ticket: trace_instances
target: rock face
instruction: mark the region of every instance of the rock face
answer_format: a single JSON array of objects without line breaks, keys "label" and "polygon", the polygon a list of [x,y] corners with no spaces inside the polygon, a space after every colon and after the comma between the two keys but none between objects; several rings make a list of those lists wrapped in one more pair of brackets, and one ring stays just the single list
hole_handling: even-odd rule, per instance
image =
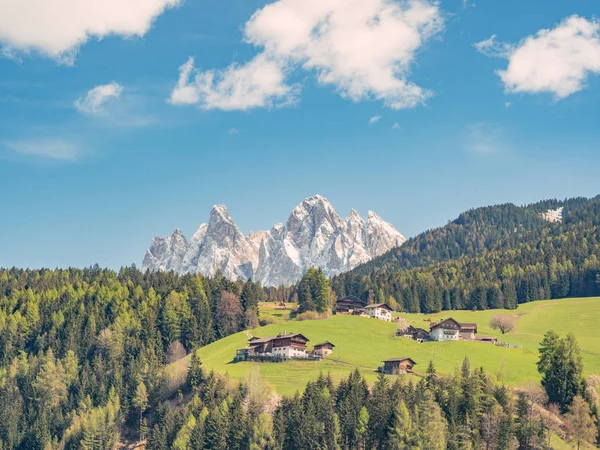
[{"label": "rock face", "polygon": [[338,215],[329,201],[320,195],[306,199],[293,210],[285,224],[277,224],[270,230],[244,235],[230,217],[224,204],[212,207],[209,223],[201,225],[189,242],[178,229],[166,238],[155,237],[143,260],[142,270],[163,271],[172,270],[180,274],[195,273],[212,276],[220,269],[226,277],[233,279],[252,279],[268,286],[289,285],[299,280],[305,271],[314,266],[322,269],[328,277],[345,272],[404,243],[406,239],[391,225],[370,211],[364,221],[354,209],[345,220]]},{"label": "rock face", "polygon": [[560,208],[553,210],[550,209],[546,212],[541,214],[542,219],[552,223],[561,222],[563,221],[563,213],[564,207],[560,207]]}]

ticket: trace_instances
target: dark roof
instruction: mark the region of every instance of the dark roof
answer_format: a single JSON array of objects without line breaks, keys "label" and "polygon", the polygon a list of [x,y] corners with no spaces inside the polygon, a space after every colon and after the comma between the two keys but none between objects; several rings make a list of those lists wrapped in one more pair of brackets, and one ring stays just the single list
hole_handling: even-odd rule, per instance
[{"label": "dark roof", "polygon": [[249,340],[250,345],[251,344],[257,344],[269,342],[275,339],[287,338],[300,337],[304,338],[307,342],[308,341],[310,340],[300,333],[291,333],[289,334],[283,334],[275,336],[260,338],[254,337]]},{"label": "dark roof", "polygon": [[349,297],[344,298],[336,300],[336,303],[348,303],[361,304],[362,306],[363,302],[361,300]]},{"label": "dark roof", "polygon": [[420,332],[427,333],[428,335],[428,331],[422,328],[414,328],[414,331],[416,332]]},{"label": "dark roof", "polygon": [[405,357],[403,358],[393,358],[382,361],[385,362],[402,362],[408,360],[410,360],[414,366],[415,365],[418,364],[413,360],[411,358]]},{"label": "dark roof", "polygon": [[430,325],[430,329],[433,330],[437,328],[438,328],[444,324],[449,322],[453,322],[458,328],[459,329],[461,328],[461,324],[452,318],[447,318],[449,319],[445,319],[437,323]]},{"label": "dark roof", "polygon": [[328,344],[332,346],[333,347],[335,347],[335,345],[328,341],[324,341],[324,342],[317,344],[314,345],[314,348],[321,347]]},{"label": "dark roof", "polygon": [[376,304],[368,305],[364,308],[366,309],[379,308],[384,308],[390,310],[388,311],[393,311],[393,310],[390,306],[385,303],[380,303],[382,304]]}]

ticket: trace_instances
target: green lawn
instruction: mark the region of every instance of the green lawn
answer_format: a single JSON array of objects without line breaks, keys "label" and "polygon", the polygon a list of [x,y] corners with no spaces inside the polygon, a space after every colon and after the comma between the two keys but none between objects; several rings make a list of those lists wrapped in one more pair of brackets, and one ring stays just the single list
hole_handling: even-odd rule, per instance
[{"label": "green lawn", "polygon": [[286,307],[279,306],[277,302],[259,302],[260,314],[260,319],[262,320],[266,319],[271,321],[274,323],[281,323],[290,320],[290,314],[296,310],[297,306],[296,304],[292,303],[287,304]]},{"label": "green lawn", "polygon": [[[330,372],[335,380],[345,377],[357,366],[369,381],[376,378],[375,371],[383,359],[395,357],[410,357],[417,362],[416,371],[422,373],[426,370],[429,361],[433,360],[439,373],[453,373],[465,357],[469,357],[472,366],[482,366],[499,380],[513,386],[539,379],[536,367],[538,345],[544,333],[550,328],[563,335],[571,330],[577,337],[582,350],[586,373],[600,373],[600,340],[597,336],[597,325],[600,320],[600,298],[586,298],[535,302],[520,306],[517,311],[445,312],[435,315],[402,315],[418,327],[429,328],[426,319],[437,320],[451,316],[459,321],[478,323],[479,335],[499,335],[489,328],[489,319],[496,314],[513,314],[518,318],[516,330],[499,338],[504,341],[524,347],[519,349],[498,347],[494,345],[465,341],[420,344],[409,339],[394,337],[396,325],[374,319],[351,316],[333,316],[326,320],[282,322],[256,329],[252,333],[257,336],[270,336],[282,332],[300,332],[307,336],[312,344],[328,340],[336,345],[333,355],[321,362],[297,361],[259,364],[262,380],[282,394],[289,394],[303,389],[307,381],[315,379],[320,372]],[[236,379],[244,379],[253,362],[232,363],[237,348],[246,347],[248,336],[244,333],[238,333],[198,350],[206,370],[212,369]]]}]

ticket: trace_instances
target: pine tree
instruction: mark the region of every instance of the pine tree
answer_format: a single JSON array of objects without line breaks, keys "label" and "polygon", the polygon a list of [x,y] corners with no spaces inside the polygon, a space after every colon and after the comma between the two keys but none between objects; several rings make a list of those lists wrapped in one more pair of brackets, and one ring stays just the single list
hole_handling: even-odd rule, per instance
[{"label": "pine tree", "polygon": [[148,407],[148,395],[146,387],[143,381],[139,378],[132,404],[135,407],[139,409],[139,424],[140,442],[144,440],[144,436],[142,432],[143,425],[142,421],[144,412]]},{"label": "pine tree", "polygon": [[390,450],[408,450],[414,448],[418,445],[418,431],[414,425],[408,409],[402,400],[396,407],[394,413],[392,427],[389,434],[389,446]]},{"label": "pine tree", "polygon": [[192,351],[190,366],[187,376],[187,382],[190,387],[195,390],[199,389],[200,385],[204,380],[204,373],[202,367],[202,363],[198,355],[197,351]]}]

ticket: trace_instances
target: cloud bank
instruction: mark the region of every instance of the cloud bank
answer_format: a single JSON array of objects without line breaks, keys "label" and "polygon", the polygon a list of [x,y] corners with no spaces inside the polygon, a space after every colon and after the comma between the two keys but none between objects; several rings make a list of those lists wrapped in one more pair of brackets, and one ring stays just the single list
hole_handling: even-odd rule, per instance
[{"label": "cloud bank", "polygon": [[378,99],[391,109],[412,108],[424,102],[431,94],[408,79],[417,53],[428,40],[443,31],[444,21],[437,3],[427,0],[411,0],[404,2],[392,0],[278,0],[256,11],[244,27],[244,41],[262,50],[254,58],[243,64],[233,64],[222,70],[201,71],[195,68],[193,57],[180,67],[179,80],[170,97],[170,103],[182,105],[198,105],[204,109],[243,110],[258,107],[285,106],[296,102],[300,87],[289,84],[289,72],[301,69],[315,74],[320,85],[332,86],[340,95],[353,101]]},{"label": "cloud bank", "polygon": [[524,39],[516,45],[497,42],[494,35],[490,39],[474,44],[477,50],[487,56],[504,58],[508,60],[508,68],[496,71],[503,82],[507,93],[527,93],[534,94],[546,92],[554,95],[558,101],[584,89],[589,76],[600,73],[600,21],[587,19],[577,16],[571,16],[552,29],[544,29]]},{"label": "cloud bank", "polygon": [[183,0],[10,0],[1,0],[0,5],[0,44],[9,49],[11,54],[18,52],[38,52],[66,64],[73,64],[78,48],[93,38],[101,39],[110,35],[128,37],[145,35],[151,27],[153,21],[167,9],[178,6]]}]

